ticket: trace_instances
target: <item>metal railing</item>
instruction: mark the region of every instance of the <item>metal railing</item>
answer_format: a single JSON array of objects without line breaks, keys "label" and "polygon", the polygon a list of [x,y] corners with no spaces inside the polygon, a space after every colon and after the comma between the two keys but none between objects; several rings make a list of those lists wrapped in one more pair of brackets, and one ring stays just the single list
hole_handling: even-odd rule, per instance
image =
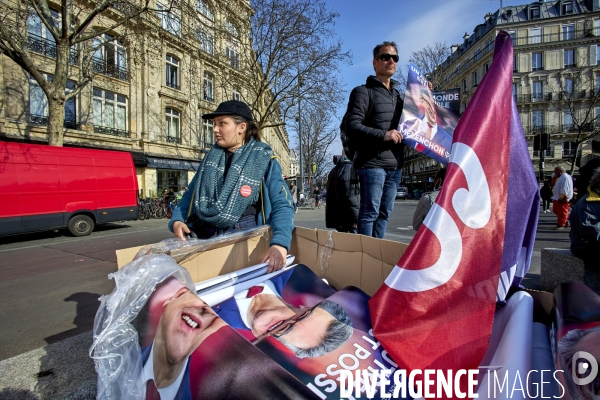
[{"label": "metal railing", "polygon": [[94,132],[97,133],[109,135],[119,137],[127,138],[131,137],[131,135],[129,131],[109,127],[94,125]]},{"label": "metal railing", "polygon": [[516,46],[536,44],[544,44],[554,42],[560,42],[573,40],[585,38],[590,37],[599,36],[599,32],[594,29],[583,29],[585,30],[580,30],[565,32],[559,32],[555,33],[531,36],[523,37],[518,37],[515,44]]},{"label": "metal railing", "polygon": [[166,86],[167,86],[174,89],[179,90],[180,88],[180,87],[176,82],[166,81]]},{"label": "metal railing", "polygon": [[[49,121],[49,116],[42,115],[30,114],[30,119],[32,123],[39,125],[48,125]],[[77,123],[76,119],[72,118],[65,118],[63,122],[63,124],[64,128],[71,129],[79,129],[81,125]]]},{"label": "metal railing", "polygon": [[109,62],[101,58],[94,57],[92,61],[93,71],[98,73],[116,78],[120,80],[128,81],[129,79],[127,69]]},{"label": "metal railing", "polygon": [[176,136],[165,136],[165,141],[168,143],[172,143],[181,144],[181,138]]},{"label": "metal railing", "polygon": [[[57,57],[57,47],[55,42],[53,41],[34,34],[28,33],[28,40],[27,45],[28,49],[36,53],[44,55],[48,57],[55,58]],[[71,48],[69,56],[69,63],[75,65],[78,63],[78,53],[76,49]]]}]

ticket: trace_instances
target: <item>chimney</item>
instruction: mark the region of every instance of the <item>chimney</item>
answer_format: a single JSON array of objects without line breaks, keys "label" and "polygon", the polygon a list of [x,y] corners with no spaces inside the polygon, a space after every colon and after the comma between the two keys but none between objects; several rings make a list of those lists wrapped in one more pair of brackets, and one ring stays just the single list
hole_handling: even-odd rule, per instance
[{"label": "chimney", "polygon": [[469,37],[468,33],[466,31],[463,37],[464,41],[466,42]]},{"label": "chimney", "polygon": [[487,13],[484,17],[484,19],[486,22],[492,17],[492,13]]},{"label": "chimney", "polygon": [[453,53],[458,49],[459,45],[458,44],[454,44],[452,45],[451,46],[451,53]]}]

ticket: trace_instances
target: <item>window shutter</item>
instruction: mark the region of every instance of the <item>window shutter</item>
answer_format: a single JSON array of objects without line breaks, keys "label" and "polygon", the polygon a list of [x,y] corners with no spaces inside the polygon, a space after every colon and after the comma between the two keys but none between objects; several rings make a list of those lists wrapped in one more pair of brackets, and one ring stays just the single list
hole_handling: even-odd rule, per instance
[{"label": "window shutter", "polygon": [[594,66],[597,65],[597,54],[598,48],[597,50],[598,45],[594,44],[592,45],[590,45],[589,58],[589,64],[590,66]]}]

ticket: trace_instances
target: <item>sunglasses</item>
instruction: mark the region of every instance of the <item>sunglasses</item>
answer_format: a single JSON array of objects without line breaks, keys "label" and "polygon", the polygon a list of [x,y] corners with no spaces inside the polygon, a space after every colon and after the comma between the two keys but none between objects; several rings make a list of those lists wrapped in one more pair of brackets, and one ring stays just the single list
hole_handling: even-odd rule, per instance
[{"label": "sunglasses", "polygon": [[278,338],[290,332],[293,328],[295,324],[304,319],[308,317],[314,310],[319,305],[317,305],[298,314],[286,320],[280,322],[274,325],[265,333],[256,338],[253,342],[257,341],[262,338],[268,336],[272,336]]},{"label": "sunglasses", "polygon": [[384,54],[380,54],[377,58],[383,61],[387,61],[391,59],[396,63],[399,61],[399,56],[397,55],[385,53]]}]

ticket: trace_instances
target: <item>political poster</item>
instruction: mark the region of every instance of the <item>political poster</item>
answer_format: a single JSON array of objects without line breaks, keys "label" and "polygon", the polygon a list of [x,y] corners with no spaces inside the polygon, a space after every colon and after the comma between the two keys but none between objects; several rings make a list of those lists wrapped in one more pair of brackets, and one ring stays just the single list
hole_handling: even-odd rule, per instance
[{"label": "political poster", "polygon": [[409,63],[406,92],[404,100],[404,105],[398,129],[403,134],[403,142],[429,157],[445,165],[449,162],[454,130],[458,122],[458,114],[460,103],[460,88],[441,91],[430,91],[427,80],[416,65]]}]

